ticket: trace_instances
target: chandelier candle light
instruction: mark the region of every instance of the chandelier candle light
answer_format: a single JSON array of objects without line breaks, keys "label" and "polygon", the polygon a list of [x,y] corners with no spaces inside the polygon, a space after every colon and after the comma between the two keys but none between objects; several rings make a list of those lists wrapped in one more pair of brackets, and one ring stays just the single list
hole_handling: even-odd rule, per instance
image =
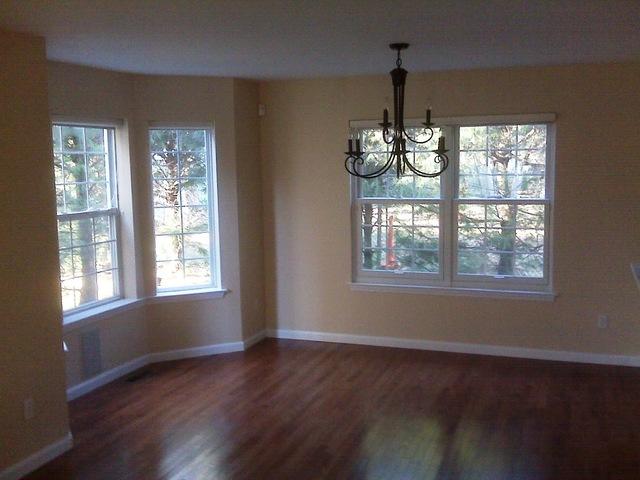
[{"label": "chandelier candle light", "polygon": [[[382,167],[371,172],[359,171],[365,164],[365,154],[362,150],[359,137],[355,139],[355,151],[352,136],[348,141],[348,152],[346,152],[345,168],[351,175],[366,179],[378,177],[384,174],[395,165],[397,179],[408,169],[417,176],[434,178],[440,175],[447,169],[449,162],[446,152],[444,135],[439,138],[437,149],[430,151],[435,154],[433,161],[437,169],[432,172],[425,172],[417,168],[408,158],[406,144],[407,139],[416,144],[425,144],[433,138],[434,134],[430,107],[426,111],[426,121],[422,122],[425,139],[421,141],[413,138],[406,132],[404,124],[404,90],[408,71],[402,68],[401,51],[408,48],[409,44],[405,43],[391,43],[390,48],[397,51],[396,68],[390,72],[394,91],[394,120],[393,125],[389,120],[389,111],[385,108],[383,114],[383,122],[378,124],[383,128],[383,139],[386,144],[391,146],[390,156]],[[390,136],[390,126],[393,126],[393,132]]]}]

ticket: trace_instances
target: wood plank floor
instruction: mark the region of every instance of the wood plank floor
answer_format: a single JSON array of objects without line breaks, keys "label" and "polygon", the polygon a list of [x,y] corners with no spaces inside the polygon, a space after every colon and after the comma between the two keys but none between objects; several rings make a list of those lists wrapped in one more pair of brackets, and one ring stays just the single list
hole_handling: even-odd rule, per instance
[{"label": "wood plank floor", "polygon": [[30,475],[28,479],[278,479],[436,479],[539,480],[640,479],[640,369],[558,363],[385,348],[269,339],[244,352],[151,365],[149,374],[133,382],[119,380],[70,403],[71,425],[75,440],[75,449]]}]

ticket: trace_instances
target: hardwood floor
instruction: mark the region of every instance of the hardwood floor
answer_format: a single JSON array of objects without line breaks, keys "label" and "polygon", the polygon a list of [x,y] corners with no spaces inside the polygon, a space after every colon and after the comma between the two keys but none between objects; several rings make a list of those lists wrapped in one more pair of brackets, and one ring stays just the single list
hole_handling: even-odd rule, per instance
[{"label": "hardwood floor", "polygon": [[119,380],[70,403],[71,424],[76,446],[73,450],[32,474],[28,479],[278,479],[438,479],[537,480],[640,479],[640,369],[571,364],[372,347],[269,339],[244,352],[153,365],[136,381]]}]

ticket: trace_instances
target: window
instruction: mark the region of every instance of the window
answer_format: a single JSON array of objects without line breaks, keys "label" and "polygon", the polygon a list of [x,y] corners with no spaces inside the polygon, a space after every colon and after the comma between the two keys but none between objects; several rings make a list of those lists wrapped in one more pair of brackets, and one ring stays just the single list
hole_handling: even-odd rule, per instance
[{"label": "window", "polygon": [[114,128],[65,124],[53,124],[52,129],[55,178],[61,285],[63,309],[65,313],[120,298],[120,278],[118,265],[117,224],[119,215],[115,181],[115,149]]},{"label": "window", "polygon": [[156,273],[156,286],[158,290],[177,290],[218,285],[216,245],[214,192],[211,131],[206,129],[152,128],[149,132],[149,138],[153,185]]},{"label": "window", "polygon": [[[552,125],[541,121],[517,122],[486,125],[452,121],[435,133],[433,140],[424,145],[408,142],[407,146],[418,167],[427,171],[437,139],[442,134],[449,140],[451,165],[440,178],[432,179],[405,174],[398,180],[393,169],[375,179],[352,179],[354,232],[354,279],[357,283],[428,286],[458,289],[487,289],[517,291],[550,291],[550,218],[552,203]],[[353,132],[358,135],[372,169],[388,155],[388,146],[382,141],[381,128],[358,123]],[[414,138],[421,130],[407,129]]]}]

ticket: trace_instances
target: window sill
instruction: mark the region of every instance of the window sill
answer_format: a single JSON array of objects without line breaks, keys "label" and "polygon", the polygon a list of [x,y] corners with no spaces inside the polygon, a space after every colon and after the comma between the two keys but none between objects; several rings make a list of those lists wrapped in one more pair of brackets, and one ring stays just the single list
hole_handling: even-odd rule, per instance
[{"label": "window sill", "polygon": [[228,289],[212,288],[208,288],[204,289],[194,289],[179,291],[174,291],[158,292],[156,296],[147,298],[146,302],[152,304],[161,303],[165,303],[187,301],[196,301],[220,298],[224,297],[228,293]]},{"label": "window sill", "polygon": [[136,308],[144,303],[144,299],[121,299],[79,312],[66,315],[63,316],[63,329],[64,333],[77,329],[89,323],[103,319]]},{"label": "window sill", "polygon": [[451,296],[461,296],[512,299],[533,300],[552,302],[557,295],[556,293],[532,291],[506,290],[483,289],[479,288],[447,287],[412,285],[400,285],[361,283],[349,282],[352,291],[395,293],[412,293]]},{"label": "window sill", "polygon": [[195,289],[182,291],[160,292],[156,296],[138,299],[124,299],[118,300],[75,313],[68,314],[63,316],[63,334],[80,328],[88,324],[111,317],[117,314],[128,311],[146,304],[150,304],[174,302],[199,301],[224,297],[228,291],[227,289],[208,289]]}]

